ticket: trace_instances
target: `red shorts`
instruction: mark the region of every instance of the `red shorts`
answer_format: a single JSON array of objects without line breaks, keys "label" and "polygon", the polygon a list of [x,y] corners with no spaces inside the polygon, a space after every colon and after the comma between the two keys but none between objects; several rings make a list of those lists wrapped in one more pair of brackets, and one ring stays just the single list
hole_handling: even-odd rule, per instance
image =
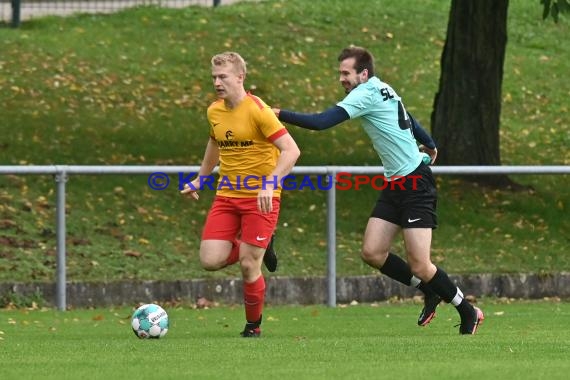
[{"label": "red shorts", "polygon": [[272,202],[273,208],[272,213],[264,214],[259,211],[257,205],[257,198],[234,198],[230,197],[216,196],[206,219],[202,235],[202,240],[220,240],[233,241],[241,233],[241,241],[245,242],[252,245],[264,248],[268,246],[277,223],[280,207],[280,198],[274,197]]}]

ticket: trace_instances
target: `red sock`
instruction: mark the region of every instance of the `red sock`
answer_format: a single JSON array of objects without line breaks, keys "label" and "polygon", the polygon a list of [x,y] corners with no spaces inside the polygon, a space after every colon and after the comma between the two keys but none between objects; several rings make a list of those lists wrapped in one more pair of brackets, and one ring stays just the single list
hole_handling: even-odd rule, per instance
[{"label": "red sock", "polygon": [[258,279],[253,282],[249,283],[244,282],[243,290],[244,294],[244,303],[247,323],[248,322],[254,323],[260,320],[263,309],[264,304],[265,288],[265,281],[262,274]]},{"label": "red sock", "polygon": [[241,241],[236,239],[233,243],[231,251],[226,261],[226,266],[228,266],[234,264],[239,261],[239,250],[241,243]]}]

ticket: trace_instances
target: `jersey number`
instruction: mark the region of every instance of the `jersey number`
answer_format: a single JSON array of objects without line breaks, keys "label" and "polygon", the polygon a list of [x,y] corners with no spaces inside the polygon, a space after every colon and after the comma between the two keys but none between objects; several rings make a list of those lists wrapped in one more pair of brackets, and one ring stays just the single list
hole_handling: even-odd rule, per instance
[{"label": "jersey number", "polygon": [[[401,101],[398,101],[398,122],[400,129],[405,130],[411,128],[411,122],[403,105]],[[382,88],[380,92],[383,97],[382,100],[385,101],[395,98],[394,97],[387,88]]]},{"label": "jersey number", "polygon": [[390,99],[394,98],[394,95],[390,94],[388,88],[382,88],[380,92],[383,97],[382,101],[388,101],[386,100]]},{"label": "jersey number", "polygon": [[404,130],[409,129],[411,130],[412,124],[411,126],[411,121],[401,101],[398,101],[398,121],[400,129]]}]

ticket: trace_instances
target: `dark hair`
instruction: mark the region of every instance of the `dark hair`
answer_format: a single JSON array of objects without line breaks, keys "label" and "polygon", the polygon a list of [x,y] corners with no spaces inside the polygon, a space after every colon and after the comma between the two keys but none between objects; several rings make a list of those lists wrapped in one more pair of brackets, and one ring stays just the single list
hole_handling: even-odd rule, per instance
[{"label": "dark hair", "polygon": [[349,46],[351,47],[344,48],[338,57],[338,61],[341,62],[349,58],[355,58],[355,68],[357,73],[359,73],[366,69],[368,70],[368,76],[370,77],[374,76],[374,57],[369,51],[364,48],[356,46]]}]

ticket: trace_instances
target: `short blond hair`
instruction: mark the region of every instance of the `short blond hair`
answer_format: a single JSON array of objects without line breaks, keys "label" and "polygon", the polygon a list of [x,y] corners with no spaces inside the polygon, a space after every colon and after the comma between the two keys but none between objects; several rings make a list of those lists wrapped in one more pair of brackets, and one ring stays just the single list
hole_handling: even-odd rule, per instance
[{"label": "short blond hair", "polygon": [[213,56],[211,60],[212,67],[216,66],[220,66],[228,64],[232,65],[235,71],[239,74],[246,74],[247,69],[245,60],[241,56],[241,55],[235,52],[224,52]]}]

